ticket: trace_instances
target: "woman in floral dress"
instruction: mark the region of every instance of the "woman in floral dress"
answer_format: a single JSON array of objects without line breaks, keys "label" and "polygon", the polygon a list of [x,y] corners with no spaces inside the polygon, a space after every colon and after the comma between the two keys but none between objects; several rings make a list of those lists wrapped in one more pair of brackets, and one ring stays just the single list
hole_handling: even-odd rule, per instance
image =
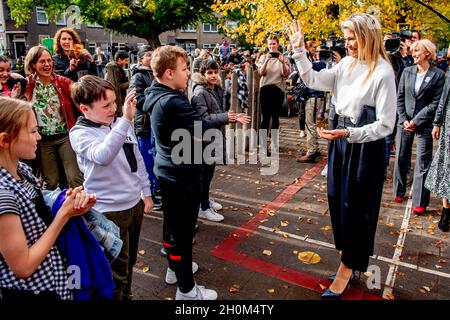
[{"label": "woman in floral dress", "polygon": [[71,147],[68,135],[69,130],[75,125],[77,117],[78,111],[71,101],[71,87],[72,81],[66,77],[59,76],[54,73],[54,62],[48,49],[42,46],[34,46],[28,53],[25,60],[25,67],[27,72],[32,74],[28,77],[28,83],[25,95],[32,104],[37,116],[39,131],[42,138],[38,146],[38,165],[41,176],[44,182],[44,189],[54,190],[58,187],[62,179],[61,174],[64,174],[70,187],[74,187],[82,185],[83,181],[82,175],[78,167],[75,154]]},{"label": "woman in floral dress", "polygon": [[450,228],[449,224],[450,220],[450,100],[450,96],[449,92],[450,88],[450,73],[447,77],[433,123],[433,128],[432,135],[435,140],[439,139],[439,143],[437,151],[434,157],[424,186],[433,193],[443,199],[443,207],[440,221],[438,225],[439,229],[445,232],[448,232]]}]

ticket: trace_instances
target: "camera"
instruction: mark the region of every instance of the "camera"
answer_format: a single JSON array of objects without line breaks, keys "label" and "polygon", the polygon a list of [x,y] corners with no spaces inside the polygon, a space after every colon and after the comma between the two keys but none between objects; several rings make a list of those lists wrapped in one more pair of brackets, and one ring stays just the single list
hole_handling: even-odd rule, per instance
[{"label": "camera", "polygon": [[329,50],[320,50],[319,53],[319,59],[322,61],[326,61],[324,62],[331,61],[333,58],[333,51]]},{"label": "camera", "polygon": [[271,52],[269,53],[272,58],[278,58],[280,55],[280,53],[278,52]]},{"label": "camera", "polygon": [[340,55],[341,58],[344,58],[346,55],[345,41],[340,40],[336,40],[334,45],[330,49],[331,51],[336,52]]},{"label": "camera", "polygon": [[384,44],[385,48],[388,53],[394,53],[399,50],[401,43],[401,39],[399,38],[394,38],[390,39],[386,39]]}]

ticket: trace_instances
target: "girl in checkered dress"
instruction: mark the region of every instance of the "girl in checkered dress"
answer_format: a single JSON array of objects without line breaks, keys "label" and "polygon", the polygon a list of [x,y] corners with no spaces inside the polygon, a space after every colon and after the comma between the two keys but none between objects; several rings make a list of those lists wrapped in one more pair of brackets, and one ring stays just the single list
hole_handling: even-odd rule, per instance
[{"label": "girl in checkered dress", "polygon": [[80,187],[67,191],[69,195],[53,220],[48,209],[43,201],[39,181],[33,176],[30,168],[18,159],[35,159],[38,140],[40,136],[37,130],[37,124],[36,117],[29,103],[15,99],[0,97],[0,293],[0,300],[59,299],[70,300],[72,296],[64,259],[55,246],[55,241],[67,221],[72,217],[86,213],[95,203],[95,195],[86,194]]}]

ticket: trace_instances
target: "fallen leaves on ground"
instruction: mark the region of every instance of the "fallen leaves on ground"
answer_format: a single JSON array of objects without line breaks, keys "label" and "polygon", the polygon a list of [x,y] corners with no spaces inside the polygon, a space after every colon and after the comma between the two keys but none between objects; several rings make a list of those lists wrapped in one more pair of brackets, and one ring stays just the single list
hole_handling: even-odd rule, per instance
[{"label": "fallen leaves on ground", "polygon": [[328,225],[323,227],[320,229],[322,230],[328,231],[332,230],[332,227]]},{"label": "fallen leaves on ground", "polygon": [[272,255],[272,252],[271,251],[266,249],[266,250],[263,251],[263,255],[270,256]]},{"label": "fallen leaves on ground", "polygon": [[147,266],[145,267],[141,270],[145,273],[149,272],[150,268]]},{"label": "fallen leaves on ground", "polygon": [[319,285],[322,290],[323,291],[327,289],[327,287],[319,283]]},{"label": "fallen leaves on ground", "polygon": [[139,253],[139,255],[143,256],[145,254],[145,250],[141,250],[137,253]]},{"label": "fallen leaves on ground", "polygon": [[438,262],[442,264],[444,264],[448,262],[448,260],[444,259],[439,259]]},{"label": "fallen leaves on ground", "polygon": [[272,289],[267,289],[267,291],[270,295],[271,294],[275,293],[275,289],[271,288]]},{"label": "fallen leaves on ground", "polygon": [[321,261],[321,257],[317,253],[309,251],[303,251],[305,252],[300,252],[298,255],[298,259],[304,263],[307,264],[316,264],[320,262]]},{"label": "fallen leaves on ground", "polygon": [[289,222],[287,221],[281,221],[280,223],[281,227],[285,227],[289,225]]},{"label": "fallen leaves on ground", "polygon": [[240,288],[240,285],[236,284],[233,284],[232,287],[229,288],[229,292],[232,293],[238,292]]},{"label": "fallen leaves on ground", "polygon": [[389,300],[395,300],[395,298],[393,294],[393,293],[390,292],[386,294],[386,298]]}]

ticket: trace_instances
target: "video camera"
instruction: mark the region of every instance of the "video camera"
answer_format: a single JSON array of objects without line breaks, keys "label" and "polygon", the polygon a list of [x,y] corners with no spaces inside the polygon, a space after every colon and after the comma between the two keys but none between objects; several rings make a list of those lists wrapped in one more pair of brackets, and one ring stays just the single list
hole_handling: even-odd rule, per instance
[{"label": "video camera", "polygon": [[401,31],[396,31],[391,33],[393,37],[392,39],[386,39],[385,42],[385,47],[386,51],[390,53],[394,53],[400,49],[401,42],[405,42],[407,40],[411,40],[412,38],[412,32],[407,30],[399,30]]}]

